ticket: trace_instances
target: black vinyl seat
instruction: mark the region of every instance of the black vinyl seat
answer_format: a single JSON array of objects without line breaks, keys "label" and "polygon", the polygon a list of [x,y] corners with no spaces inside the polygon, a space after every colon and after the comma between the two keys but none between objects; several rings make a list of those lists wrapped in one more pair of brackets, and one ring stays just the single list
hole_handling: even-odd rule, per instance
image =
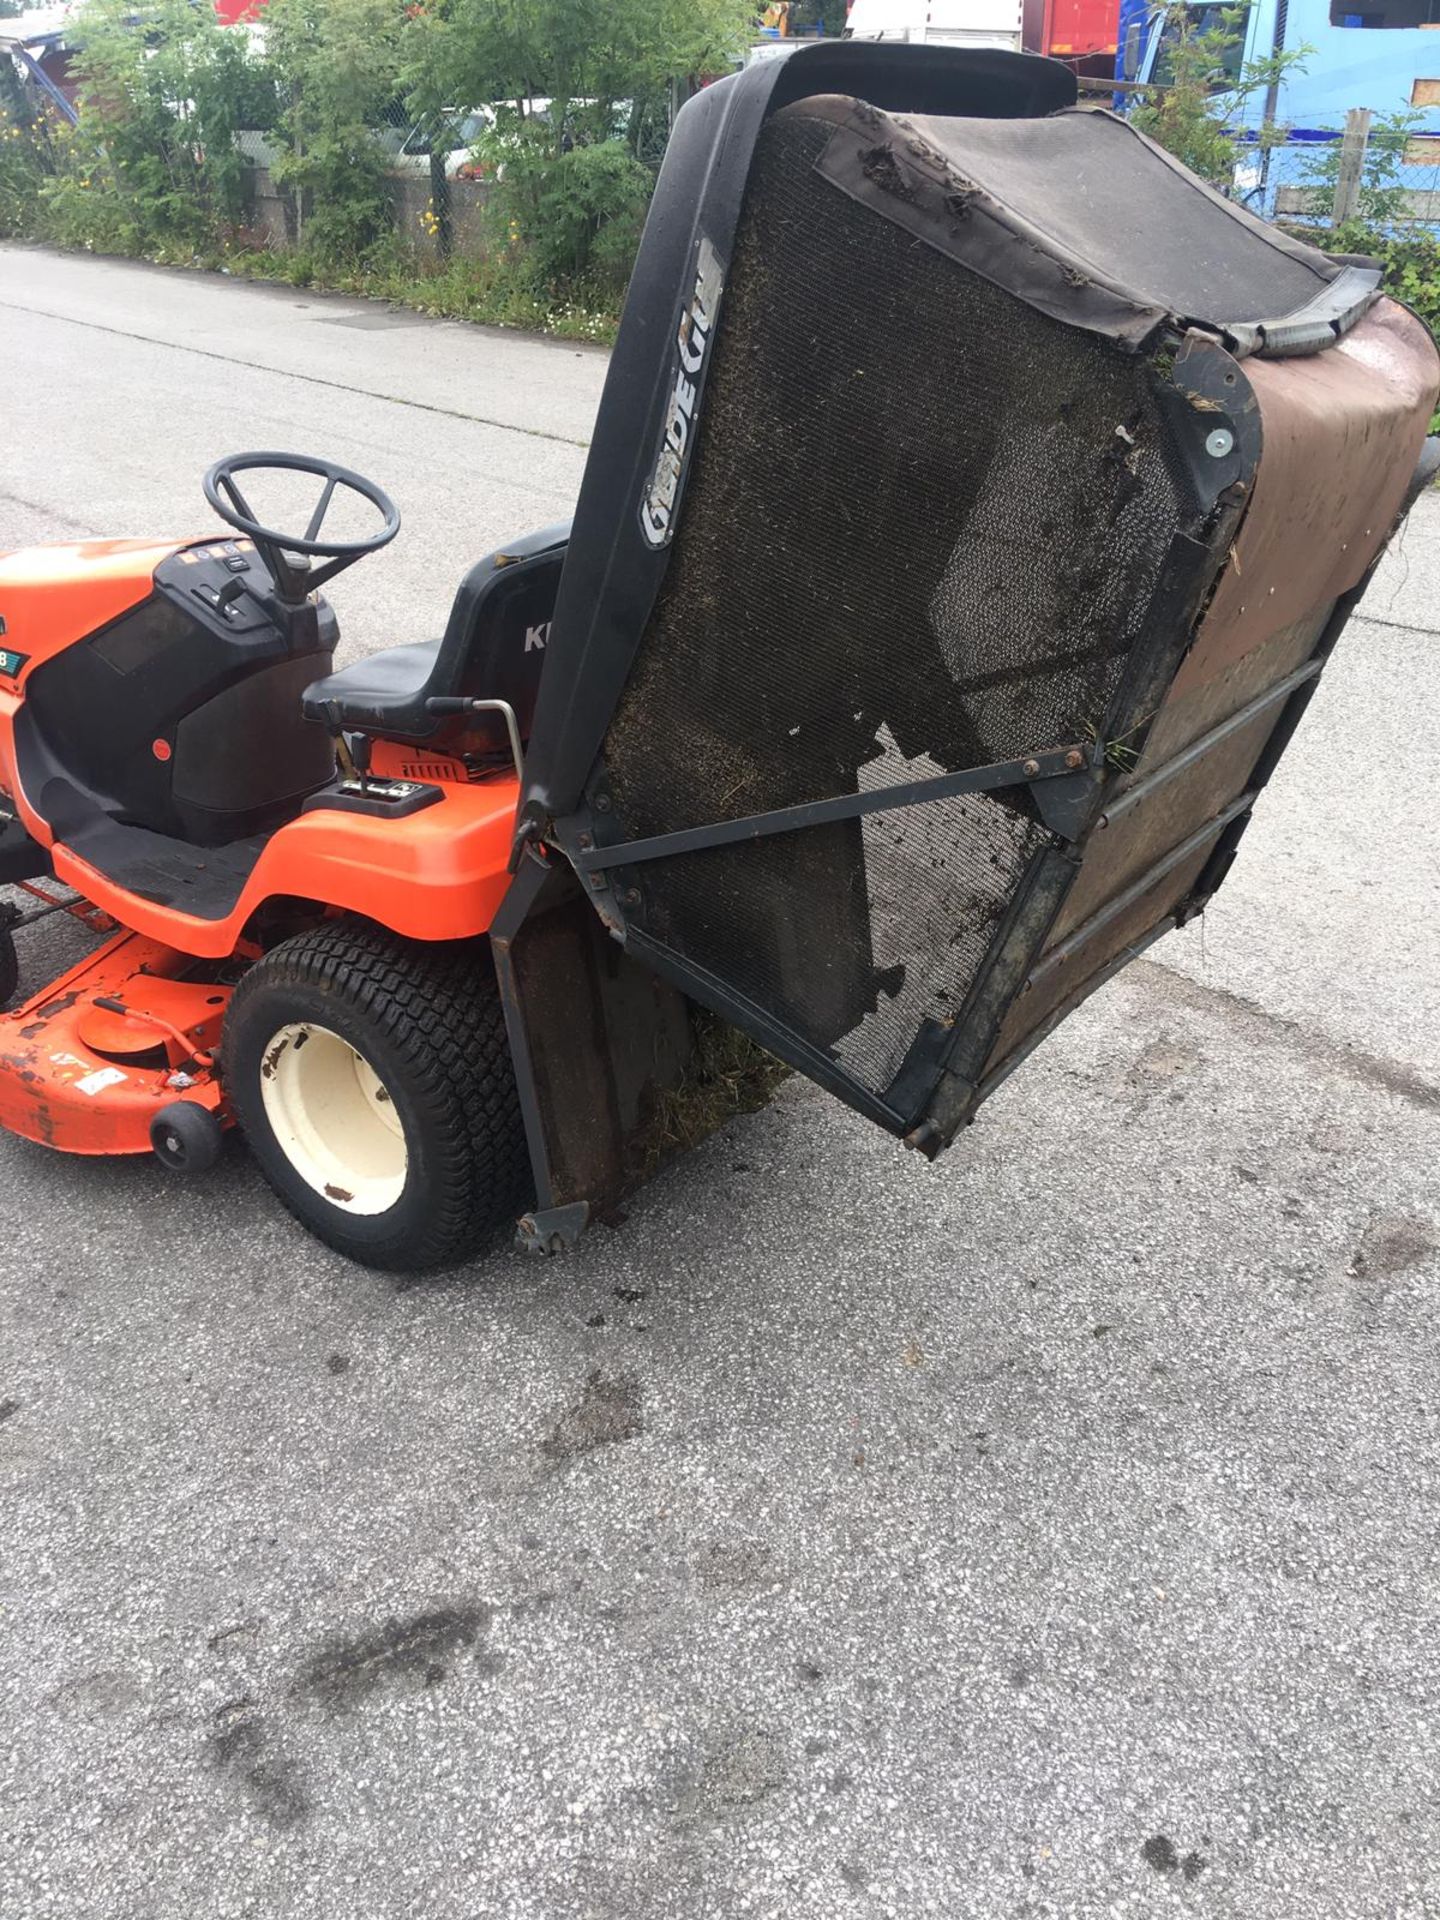
[{"label": "black vinyl seat", "polygon": [[340,670],[306,688],[302,703],[308,718],[319,718],[321,704],[347,727],[362,730],[372,726],[382,730],[405,725],[423,701],[442,690],[433,684],[443,641],[438,639],[390,647]]},{"label": "black vinyl seat", "polygon": [[[522,739],[528,737],[545,659],[548,630],[572,523],[566,520],[488,555],[467,572],[456,595],[444,635],[436,641],[399,645],[362,659],[309,685],[301,698],[304,715],[329,727],[418,741],[429,740],[450,721],[429,711],[430,699],[462,697],[506,700],[515,710]],[[497,747],[504,746],[505,732],[494,715],[477,720],[477,730],[488,731],[493,722]]]}]

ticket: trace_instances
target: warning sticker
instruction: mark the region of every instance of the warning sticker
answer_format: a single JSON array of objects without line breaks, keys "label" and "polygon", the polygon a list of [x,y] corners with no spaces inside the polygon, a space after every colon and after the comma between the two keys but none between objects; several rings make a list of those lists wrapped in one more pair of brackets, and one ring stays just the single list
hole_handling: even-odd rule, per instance
[{"label": "warning sticker", "polygon": [[92,1096],[126,1081],[127,1075],[117,1068],[109,1067],[89,1073],[74,1082],[75,1090],[84,1094]]}]

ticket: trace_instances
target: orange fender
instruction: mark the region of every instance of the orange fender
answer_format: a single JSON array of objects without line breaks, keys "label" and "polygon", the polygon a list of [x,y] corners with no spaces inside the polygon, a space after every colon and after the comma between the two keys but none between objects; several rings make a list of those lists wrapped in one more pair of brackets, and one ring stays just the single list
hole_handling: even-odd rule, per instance
[{"label": "orange fender", "polygon": [[[204,921],[129,894],[57,843],[51,846],[56,875],[129,927],[195,956],[222,959],[236,950],[247,922],[268,899],[288,896],[363,915],[404,936],[428,942],[468,937],[487,931],[509,884],[508,868],[519,790],[513,775],[474,785],[444,787],[440,801],[414,814],[393,820],[324,808],[302,814],[271,836],[233,911],[223,919]],[[30,831],[48,842],[48,833],[16,795]]]}]

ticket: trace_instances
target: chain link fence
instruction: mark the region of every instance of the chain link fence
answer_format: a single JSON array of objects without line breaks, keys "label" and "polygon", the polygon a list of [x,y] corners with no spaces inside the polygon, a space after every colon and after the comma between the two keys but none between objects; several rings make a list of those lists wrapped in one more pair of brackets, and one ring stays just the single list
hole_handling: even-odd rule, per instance
[{"label": "chain link fence", "polygon": [[1427,131],[1414,115],[1379,118],[1363,108],[1305,126],[1265,125],[1258,120],[1238,129],[1238,155],[1232,185],[1232,196],[1263,218],[1317,230],[1317,237],[1352,220],[1395,232],[1410,228],[1440,232],[1440,132]]},{"label": "chain link fence", "polygon": [[[558,105],[542,99],[469,108],[454,107],[423,113],[398,93],[376,113],[368,133],[381,153],[397,232],[407,245],[421,255],[485,252],[487,241],[482,211],[503,160],[503,146],[522,114],[548,120]],[[261,129],[239,132],[236,143],[250,165],[249,200],[253,233],[269,249],[295,246],[301,215],[294,196],[277,187],[272,170],[280,150],[274,135]],[[652,176],[659,172],[675,115],[688,90],[679,85],[647,101],[621,103],[610,131]],[[596,130],[585,101],[575,105],[573,138],[561,127],[560,149],[594,140]]]},{"label": "chain link fence", "polygon": [[[442,163],[449,178],[483,178],[486,170],[482,149],[485,137],[504,116],[522,111],[522,103],[495,103],[479,107],[451,106],[424,115],[398,94],[383,109],[372,132],[396,171],[429,171],[432,158]],[[612,131],[652,173],[658,172],[669,138],[673,118],[684,92],[677,87],[664,97],[636,103],[621,103]],[[554,109],[550,100],[524,101],[523,113],[548,119]],[[587,128],[576,137],[593,137],[593,128]]]}]

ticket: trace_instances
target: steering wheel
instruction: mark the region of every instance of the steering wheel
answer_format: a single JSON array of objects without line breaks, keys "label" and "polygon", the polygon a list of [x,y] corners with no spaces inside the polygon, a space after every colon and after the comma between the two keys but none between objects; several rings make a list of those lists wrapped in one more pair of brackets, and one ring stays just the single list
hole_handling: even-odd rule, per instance
[{"label": "steering wheel", "polygon": [[[282,599],[297,602],[367,554],[386,546],[400,530],[400,511],[379,486],[359,474],[330,461],[285,452],[267,451],[237,454],[217,461],[206,473],[203,484],[206,501],[225,522],[253,541],[273,576]],[[303,535],[289,535],[258,523],[235,477],[260,468],[314,475],[325,484]],[[341,541],[319,537],[336,488],[349,489],[375,508],[383,518],[379,530],[363,539]],[[289,554],[328,562],[316,568],[294,565]]]}]

